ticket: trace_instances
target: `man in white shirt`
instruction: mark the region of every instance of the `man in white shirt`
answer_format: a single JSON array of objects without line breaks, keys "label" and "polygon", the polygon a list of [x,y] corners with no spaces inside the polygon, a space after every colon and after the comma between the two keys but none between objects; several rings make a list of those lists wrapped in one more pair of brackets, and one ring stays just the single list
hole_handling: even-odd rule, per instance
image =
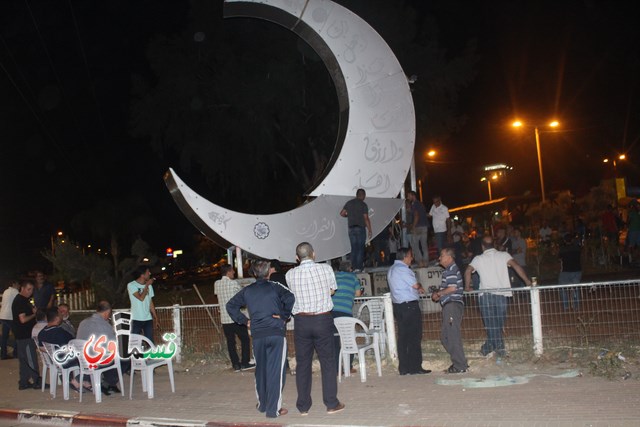
[{"label": "man in white shirt", "polygon": [[295,301],[292,312],[295,318],[294,340],[296,355],[296,383],[298,395],[296,406],[302,415],[307,415],[312,403],[311,397],[312,375],[312,361],[314,350],[316,351],[320,362],[323,394],[323,401],[327,409],[327,414],[334,414],[344,409],[345,405],[337,399],[337,381],[334,350],[334,326],[332,313],[333,305],[331,297],[337,288],[334,272],[330,265],[316,263],[313,247],[308,242],[302,242],[296,248],[296,256],[300,264],[286,273],[286,281],[295,297]]},{"label": "man in white shirt", "polygon": [[[12,304],[14,299],[19,292],[19,285],[18,281],[13,281],[2,294],[2,304],[0,308],[0,321],[2,325],[1,354],[1,358],[2,360],[10,358],[7,350],[9,334],[12,330],[12,321],[13,317],[12,308]],[[11,357],[15,357],[15,342],[14,345],[14,355]]]},{"label": "man in white shirt", "polygon": [[153,342],[154,340],[154,330],[157,325],[157,318],[154,303],[153,304],[154,291],[152,285],[154,279],[151,278],[151,274],[147,266],[139,266],[133,273],[134,280],[127,284],[127,290],[131,305],[131,325],[130,332],[143,335]]},{"label": "man in white shirt", "polygon": [[[214,283],[214,292],[217,296],[220,311],[221,321],[227,344],[228,353],[234,370],[236,372],[255,368],[255,364],[250,363],[250,342],[247,325],[239,324],[234,321],[230,316],[226,308],[227,303],[243,288],[235,279],[235,271],[232,265],[226,264],[221,267],[222,278]],[[241,345],[241,361],[238,355],[236,345],[236,336],[240,339]]]},{"label": "man in white shirt", "polygon": [[507,298],[512,296],[510,279],[508,268],[511,267],[522,278],[526,286],[530,286],[531,282],[522,268],[512,257],[508,252],[498,251],[494,246],[494,242],[491,236],[487,235],[482,238],[483,253],[472,260],[465,272],[465,291],[471,291],[471,276],[476,271],[480,277],[480,290],[491,290],[491,292],[484,292],[479,294],[479,305],[485,329],[487,333],[487,338],[480,351],[482,355],[486,356],[495,351],[500,356],[506,355],[502,334],[507,312]]},{"label": "man in white shirt", "polygon": [[451,222],[448,208],[442,204],[440,195],[433,196],[433,204],[428,215],[432,220],[432,225],[434,230],[434,234],[438,251],[439,254],[447,244],[447,242],[451,240]]}]

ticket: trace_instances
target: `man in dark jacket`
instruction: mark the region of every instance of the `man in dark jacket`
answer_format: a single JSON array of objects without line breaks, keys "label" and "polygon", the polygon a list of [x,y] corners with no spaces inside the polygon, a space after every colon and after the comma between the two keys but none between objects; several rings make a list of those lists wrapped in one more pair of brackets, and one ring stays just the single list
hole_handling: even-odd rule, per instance
[{"label": "man in dark jacket", "polygon": [[[256,279],[254,283],[242,289],[227,303],[226,308],[231,318],[239,324],[245,324],[249,327],[252,337],[253,352],[256,363],[255,379],[258,398],[257,410],[261,412],[266,412],[267,417],[273,418],[287,414],[288,410],[281,407],[282,395],[285,378],[285,364],[287,351],[285,322],[290,318],[295,299],[294,295],[284,286],[278,283],[269,281],[270,267],[269,261],[259,260],[252,264],[251,271]],[[243,305],[247,307],[249,313],[250,321],[240,310]]]}]

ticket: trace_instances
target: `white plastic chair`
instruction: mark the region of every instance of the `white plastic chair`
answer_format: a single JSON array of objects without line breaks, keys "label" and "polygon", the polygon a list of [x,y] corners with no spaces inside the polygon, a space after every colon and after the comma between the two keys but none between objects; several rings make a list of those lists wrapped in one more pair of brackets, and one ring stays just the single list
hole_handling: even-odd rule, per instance
[{"label": "white plastic chair", "polygon": [[[101,375],[103,372],[115,369],[117,370],[121,392],[124,397],[123,377],[119,358],[117,354],[112,364],[94,369],[91,368],[88,362],[83,356],[84,347],[88,340],[74,339],[69,342],[76,352],[76,353],[81,355],[78,359],[80,367],[79,373],[80,375],[79,383],[82,385],[84,382],[84,376],[86,375],[90,377],[93,391],[95,397],[96,403],[101,403],[102,398],[101,383]],[[79,401],[82,403],[83,387],[80,387],[80,394]]]},{"label": "white plastic chair", "polygon": [[48,359],[50,364],[49,366],[50,372],[49,382],[50,386],[50,393],[54,399],[56,396],[56,391],[59,377],[62,377],[63,396],[64,400],[69,400],[69,395],[70,375],[80,370],[79,366],[63,367],[63,364],[57,362],[54,356],[59,347],[56,345],[48,343],[43,343],[44,351],[40,350],[43,358],[46,360]]},{"label": "white plastic chair", "polygon": [[[33,339],[41,366],[41,381],[42,385],[41,388],[41,392],[44,392],[46,387],[46,383],[45,379],[48,371],[50,371],[52,363],[51,359],[47,357],[47,356],[40,346],[38,339],[34,337]],[[50,391],[51,395],[53,393]]]},{"label": "white plastic chair", "polygon": [[[334,319],[334,323],[338,332],[340,337],[341,347],[339,357],[339,364],[338,369],[339,381],[341,381],[342,369],[344,365],[344,373],[345,377],[350,376],[349,361],[349,354],[358,354],[361,382],[366,382],[366,373],[365,354],[367,350],[374,350],[378,376],[382,376],[380,354],[379,350],[378,333],[369,330],[362,320],[350,317],[339,317]],[[366,337],[368,342],[364,344],[357,344],[357,337]],[[361,327],[363,332],[359,333],[356,331],[357,326]]]},{"label": "white plastic chair", "polygon": [[368,313],[368,326],[369,330],[378,332],[379,338],[380,354],[384,357],[386,353],[385,349],[386,341],[386,329],[384,317],[384,301],[377,299],[373,299],[365,302],[360,305],[356,316],[359,320],[365,321],[365,312]]},{"label": "white plastic chair", "polygon": [[[175,394],[174,375],[172,362],[172,358],[160,358],[156,359],[150,358],[137,358],[133,353],[130,358],[131,363],[130,380],[130,393],[129,398],[132,399],[134,376],[136,370],[141,372],[142,388],[143,392],[147,392],[149,400],[154,398],[154,384],[153,377],[155,369],[162,366],[167,366],[170,380],[171,390]],[[136,334],[129,334],[129,352],[132,354],[137,348],[140,352],[146,349],[155,352],[157,348],[149,339],[142,335]]]}]

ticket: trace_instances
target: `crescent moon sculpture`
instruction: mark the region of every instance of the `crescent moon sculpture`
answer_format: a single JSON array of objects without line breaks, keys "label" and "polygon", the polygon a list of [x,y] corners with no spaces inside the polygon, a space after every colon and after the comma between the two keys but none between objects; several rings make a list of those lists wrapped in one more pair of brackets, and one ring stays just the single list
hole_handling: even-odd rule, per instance
[{"label": "crescent moon sculpture", "polygon": [[295,246],[302,241],[309,241],[314,246],[317,261],[338,257],[350,252],[346,220],[338,215],[346,200],[354,197],[358,187],[366,190],[373,235],[379,234],[395,216],[404,202],[397,197],[409,170],[415,142],[415,115],[412,98],[406,77],[394,54],[379,34],[357,15],[330,0],[225,0],[224,17],[252,17],[268,20],[291,30],[309,44],[323,60],[335,84],[340,111],[340,120],[335,151],[326,170],[309,194],[317,199],[291,211],[270,215],[252,215],[235,212],[213,204],[194,192],[170,169],[165,175],[165,182],[180,209],[202,233],[223,246],[230,242],[257,256],[295,263]]}]

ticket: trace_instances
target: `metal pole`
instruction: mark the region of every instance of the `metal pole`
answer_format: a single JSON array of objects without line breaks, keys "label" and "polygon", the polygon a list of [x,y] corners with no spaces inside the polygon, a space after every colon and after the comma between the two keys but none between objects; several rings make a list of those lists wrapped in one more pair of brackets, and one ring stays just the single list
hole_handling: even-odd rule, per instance
[{"label": "metal pole", "polygon": [[488,190],[489,200],[490,202],[492,199],[492,194],[491,183],[490,179],[487,179]]},{"label": "metal pole", "polygon": [[177,304],[173,304],[172,309],[173,331],[176,336],[175,344],[177,348],[176,355],[176,362],[181,364],[181,355],[182,337],[182,333],[180,313],[180,306]]},{"label": "metal pole", "polygon": [[390,293],[385,293],[383,296],[385,315],[385,323],[387,339],[388,350],[388,354],[390,358],[393,362],[397,361],[398,357],[397,350],[397,343],[395,326],[395,322],[393,314],[393,307],[391,298]]},{"label": "metal pole", "polygon": [[535,132],[536,146],[538,163],[539,173],[541,192],[542,202],[546,202],[545,189],[544,184],[543,173],[541,153],[540,145],[539,132],[538,127],[535,127]]},{"label": "metal pole", "polygon": [[538,357],[542,356],[543,352],[543,341],[542,328],[541,315],[540,302],[539,289],[532,286],[530,290],[531,308],[532,324],[533,344],[534,354]]}]

